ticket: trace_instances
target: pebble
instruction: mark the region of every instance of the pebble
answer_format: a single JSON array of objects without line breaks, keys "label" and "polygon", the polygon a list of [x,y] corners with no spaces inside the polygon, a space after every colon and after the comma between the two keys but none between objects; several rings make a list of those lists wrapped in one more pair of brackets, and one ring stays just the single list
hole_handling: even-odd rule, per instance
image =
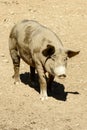
[{"label": "pebble", "polygon": [[16,14],[12,11],[9,13],[12,15]]},{"label": "pebble", "polygon": [[8,63],[10,62],[6,59],[2,60],[6,63]]},{"label": "pebble", "polygon": [[2,53],[0,55],[2,58],[4,58],[4,59],[1,60],[4,61],[2,62],[9,63],[8,59],[6,59],[5,60],[5,55],[6,54]]},{"label": "pebble", "polygon": [[5,57],[5,54],[3,53],[2,52],[1,57]]}]

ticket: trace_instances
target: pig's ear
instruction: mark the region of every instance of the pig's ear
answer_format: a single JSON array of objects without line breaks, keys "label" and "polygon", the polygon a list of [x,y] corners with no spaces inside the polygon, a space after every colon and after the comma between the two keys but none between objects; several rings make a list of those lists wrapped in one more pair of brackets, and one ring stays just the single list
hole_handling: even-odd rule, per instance
[{"label": "pig's ear", "polygon": [[53,54],[55,53],[55,47],[51,45],[47,45],[47,48],[42,51],[42,53],[45,57],[49,57]]},{"label": "pig's ear", "polygon": [[80,51],[76,51],[68,50],[66,52],[68,57],[71,58],[79,54]]}]

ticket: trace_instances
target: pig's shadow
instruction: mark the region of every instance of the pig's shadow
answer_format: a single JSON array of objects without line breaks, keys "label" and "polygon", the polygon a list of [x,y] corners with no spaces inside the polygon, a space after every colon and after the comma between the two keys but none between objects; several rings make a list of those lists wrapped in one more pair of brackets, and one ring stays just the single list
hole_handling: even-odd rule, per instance
[{"label": "pig's shadow", "polygon": [[[53,91],[50,91],[48,87],[48,90],[47,88],[48,96],[50,96],[58,100],[65,101],[67,100],[67,97],[69,93],[72,94],[80,94],[77,92],[65,92],[64,88],[65,90],[65,88],[63,84],[58,83],[54,81],[53,82],[51,86],[51,90]],[[35,77],[35,81],[32,85],[29,79],[30,77],[30,73],[29,73],[25,72],[27,73],[21,74],[20,75],[21,82],[22,82],[27,85],[29,85],[29,87],[33,88],[39,93],[40,93],[40,89],[38,80],[38,76],[36,73]]]}]

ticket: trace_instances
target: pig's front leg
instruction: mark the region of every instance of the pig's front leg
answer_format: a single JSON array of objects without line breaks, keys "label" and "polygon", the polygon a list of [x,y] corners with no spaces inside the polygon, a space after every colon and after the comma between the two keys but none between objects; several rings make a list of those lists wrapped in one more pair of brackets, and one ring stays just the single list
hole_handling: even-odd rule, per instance
[{"label": "pig's front leg", "polygon": [[54,76],[50,74],[49,75],[48,82],[47,83],[48,89],[51,93],[52,91],[52,90],[51,86],[54,79]]},{"label": "pig's front leg", "polygon": [[39,76],[40,90],[40,98],[42,101],[46,99],[47,99],[47,84],[44,71],[43,68],[38,68],[37,71]]}]

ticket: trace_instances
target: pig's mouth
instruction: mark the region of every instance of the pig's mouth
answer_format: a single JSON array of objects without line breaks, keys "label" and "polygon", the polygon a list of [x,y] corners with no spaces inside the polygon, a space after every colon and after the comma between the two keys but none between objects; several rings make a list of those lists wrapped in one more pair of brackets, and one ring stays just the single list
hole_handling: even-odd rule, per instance
[{"label": "pig's mouth", "polygon": [[66,75],[64,74],[60,75],[58,75],[58,78],[61,79],[65,79],[66,77]]}]

